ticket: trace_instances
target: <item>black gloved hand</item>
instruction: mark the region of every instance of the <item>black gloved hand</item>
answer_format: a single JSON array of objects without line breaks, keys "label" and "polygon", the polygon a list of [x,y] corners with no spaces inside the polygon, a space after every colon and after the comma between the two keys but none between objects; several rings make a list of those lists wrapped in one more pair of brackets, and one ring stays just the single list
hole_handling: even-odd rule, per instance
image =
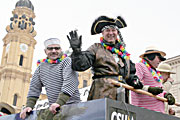
[{"label": "black gloved hand", "polygon": [[157,95],[163,92],[163,89],[160,87],[149,87],[148,90],[148,92],[152,93],[153,95]]},{"label": "black gloved hand", "polygon": [[142,89],[143,87],[143,85],[137,76],[133,74],[132,73],[126,81],[127,84],[133,87],[135,88],[133,89]]},{"label": "black gloved hand", "polygon": [[166,93],[164,96],[165,99],[166,97],[168,101],[168,105],[174,105],[175,103],[175,99],[171,93]]},{"label": "black gloved hand", "polygon": [[81,41],[82,37],[83,36],[78,36],[77,31],[78,30],[74,30],[74,31],[69,32],[70,38],[67,34],[67,37],[70,43],[70,45],[73,50],[73,51],[77,51],[81,50],[82,39]]}]

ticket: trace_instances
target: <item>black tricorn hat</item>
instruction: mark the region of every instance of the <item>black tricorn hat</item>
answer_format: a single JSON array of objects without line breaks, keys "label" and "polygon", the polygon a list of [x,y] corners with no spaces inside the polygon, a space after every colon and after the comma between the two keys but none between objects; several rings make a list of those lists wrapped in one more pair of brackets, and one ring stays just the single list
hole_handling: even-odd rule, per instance
[{"label": "black tricorn hat", "polygon": [[101,31],[104,26],[113,25],[117,26],[119,28],[123,28],[127,26],[126,22],[124,20],[121,16],[117,16],[117,18],[116,19],[110,18],[106,16],[101,16],[97,18],[93,23],[91,29],[91,35],[93,35],[101,33],[103,31]]}]

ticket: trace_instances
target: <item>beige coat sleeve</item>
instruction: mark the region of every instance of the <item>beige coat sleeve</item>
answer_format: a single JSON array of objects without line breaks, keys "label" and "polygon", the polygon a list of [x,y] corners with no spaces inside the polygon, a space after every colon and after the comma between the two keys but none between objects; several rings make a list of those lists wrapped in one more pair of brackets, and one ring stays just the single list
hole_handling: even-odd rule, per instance
[{"label": "beige coat sleeve", "polygon": [[172,86],[172,83],[170,81],[166,81],[163,85],[163,89],[167,92],[169,92]]}]

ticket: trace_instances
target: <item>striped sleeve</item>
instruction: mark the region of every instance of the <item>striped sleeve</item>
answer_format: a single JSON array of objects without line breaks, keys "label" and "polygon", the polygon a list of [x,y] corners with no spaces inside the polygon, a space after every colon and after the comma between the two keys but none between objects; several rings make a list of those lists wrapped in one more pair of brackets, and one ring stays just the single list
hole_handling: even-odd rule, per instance
[{"label": "striped sleeve", "polygon": [[145,72],[144,68],[141,63],[137,63],[135,64],[136,70],[136,74],[140,80],[141,81],[142,81],[144,74],[144,70]]},{"label": "striped sleeve", "polygon": [[32,77],[29,90],[27,98],[28,97],[35,97],[39,98],[40,95],[42,90],[42,83],[41,83],[39,74],[40,70],[40,64],[34,73]]},{"label": "striped sleeve", "polygon": [[70,57],[69,59],[66,59],[62,62],[64,62],[63,71],[63,79],[62,92],[70,95],[71,96],[74,94],[78,87],[79,82],[78,81],[78,75],[76,71],[72,70],[71,61]]}]

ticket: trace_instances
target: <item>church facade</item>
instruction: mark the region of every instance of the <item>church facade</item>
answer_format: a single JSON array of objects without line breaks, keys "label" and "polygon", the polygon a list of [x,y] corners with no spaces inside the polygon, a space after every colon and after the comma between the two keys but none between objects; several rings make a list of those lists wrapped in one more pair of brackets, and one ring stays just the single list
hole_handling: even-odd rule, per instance
[{"label": "church facade", "polygon": [[32,73],[32,63],[34,48],[35,50],[36,40],[33,38],[36,36],[36,32],[34,29],[35,22],[33,20],[35,17],[33,4],[28,0],[20,0],[16,3],[15,8],[12,12],[13,15],[10,19],[11,21],[9,26],[8,24],[6,28],[7,34],[3,39],[4,44],[3,47],[3,51],[1,60],[0,73],[0,108],[3,109],[8,106],[8,107],[12,107],[15,108],[14,111],[10,109],[9,113],[18,112],[19,112],[23,104],[24,105],[25,104],[28,90],[29,89],[30,79],[32,76],[31,71]]},{"label": "church facade", "polygon": [[[176,98],[176,102],[180,103],[180,55],[173,57],[166,60],[165,63],[168,63],[172,68],[173,72],[177,73],[175,74],[171,74],[171,76],[174,80],[174,84],[173,82],[172,87],[170,90],[170,94],[171,92],[175,97]],[[180,108],[176,106],[172,105],[174,106],[169,106],[171,107],[177,111],[180,111]],[[180,117],[180,113],[176,113],[176,116]]]}]

